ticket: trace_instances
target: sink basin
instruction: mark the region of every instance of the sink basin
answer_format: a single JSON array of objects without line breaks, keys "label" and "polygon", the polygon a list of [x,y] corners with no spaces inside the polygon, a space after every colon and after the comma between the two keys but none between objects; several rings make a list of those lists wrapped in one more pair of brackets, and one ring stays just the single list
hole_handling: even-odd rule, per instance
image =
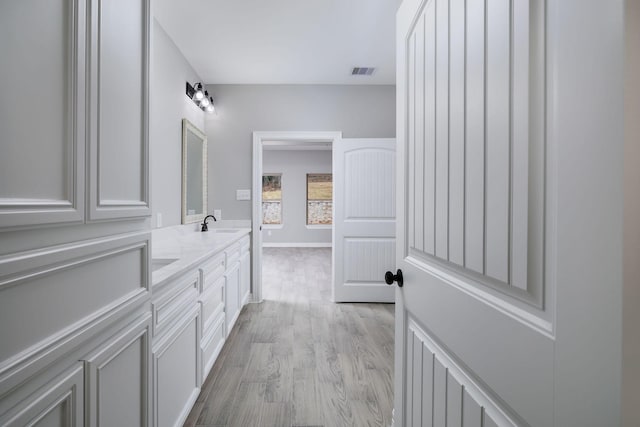
[{"label": "sink basin", "polygon": [[155,258],[151,260],[151,268],[152,272],[153,272],[170,264],[178,260],[177,258]]}]

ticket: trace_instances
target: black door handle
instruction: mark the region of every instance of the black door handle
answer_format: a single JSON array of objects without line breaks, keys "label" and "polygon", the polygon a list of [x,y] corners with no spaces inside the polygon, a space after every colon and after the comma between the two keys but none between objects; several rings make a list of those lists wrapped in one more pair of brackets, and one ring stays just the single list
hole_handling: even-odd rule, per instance
[{"label": "black door handle", "polygon": [[403,279],[402,270],[398,269],[396,274],[394,275],[391,271],[387,271],[385,274],[385,281],[388,285],[392,285],[395,280],[400,288],[401,287],[403,286]]}]

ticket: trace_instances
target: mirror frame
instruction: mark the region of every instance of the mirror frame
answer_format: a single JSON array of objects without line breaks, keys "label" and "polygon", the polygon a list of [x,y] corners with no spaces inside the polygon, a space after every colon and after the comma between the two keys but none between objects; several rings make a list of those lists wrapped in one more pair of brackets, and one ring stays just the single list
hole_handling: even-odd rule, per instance
[{"label": "mirror frame", "polygon": [[[207,139],[206,134],[199,129],[185,117],[182,121],[182,207],[182,224],[187,224],[202,221],[207,214],[207,169],[208,165],[207,144]],[[203,190],[202,199],[203,205],[201,214],[187,215],[187,138],[188,132],[192,132],[203,141],[202,156],[202,188]]]}]

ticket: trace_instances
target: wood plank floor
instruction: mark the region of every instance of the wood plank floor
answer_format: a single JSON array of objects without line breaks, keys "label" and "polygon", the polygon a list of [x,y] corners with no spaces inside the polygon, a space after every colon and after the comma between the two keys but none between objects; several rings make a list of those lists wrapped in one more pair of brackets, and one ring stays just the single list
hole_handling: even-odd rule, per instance
[{"label": "wood plank floor", "polygon": [[394,306],[390,304],[331,304],[331,248],[265,248],[263,254],[263,293],[265,301],[261,304],[249,304],[243,310],[216,363],[204,384],[200,395],[185,424],[190,427],[236,426],[240,427],[259,426],[390,426],[393,398]]}]

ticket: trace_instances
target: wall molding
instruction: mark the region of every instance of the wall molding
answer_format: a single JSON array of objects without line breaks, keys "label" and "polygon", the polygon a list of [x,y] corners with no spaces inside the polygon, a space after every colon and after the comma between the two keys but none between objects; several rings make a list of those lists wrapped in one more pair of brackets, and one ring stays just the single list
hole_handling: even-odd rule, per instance
[{"label": "wall molding", "polygon": [[35,425],[50,412],[61,405],[65,406],[65,420],[71,425],[82,425],[84,421],[84,370],[82,362],[76,362],[73,366],[61,375],[48,382],[9,411],[0,419],[0,423],[4,426],[14,426]]},{"label": "wall molding", "polygon": [[143,375],[141,379],[141,393],[140,400],[143,404],[140,410],[142,414],[141,426],[150,426],[150,409],[148,403],[151,390],[150,361],[150,339],[151,315],[146,313],[105,342],[102,346],[83,359],[85,361],[87,394],[93,398],[90,402],[85,402],[88,408],[85,418],[87,425],[92,426],[100,425],[99,415],[100,411],[100,371],[136,342],[142,340],[141,370]]},{"label": "wall molding", "polygon": [[87,161],[88,167],[88,199],[87,214],[88,222],[151,216],[150,202],[149,163],[149,111],[150,63],[150,31],[151,27],[150,0],[139,0],[143,9],[141,27],[142,54],[141,113],[141,132],[139,136],[141,155],[139,183],[141,190],[141,200],[126,200],[108,199],[103,196],[101,189],[103,182],[102,173],[100,169],[101,161],[101,153],[102,85],[100,68],[103,67],[101,47],[102,41],[102,14],[103,0],[92,0],[90,5],[89,42],[90,85],[89,90],[89,137]]},{"label": "wall molding", "polygon": [[84,201],[85,113],[85,50],[86,14],[84,1],[74,0],[69,2],[70,14],[69,18],[70,26],[66,36],[69,53],[67,64],[69,72],[66,79],[68,99],[66,109],[66,167],[64,179],[65,199],[0,198],[0,232],[22,228],[26,226],[33,227],[49,226],[57,224],[82,223],[84,219]]},{"label": "wall molding", "polygon": [[[117,235],[60,245],[2,256],[0,256],[0,267],[3,271],[0,275],[0,292],[4,287],[17,285],[26,280],[32,279],[58,271],[77,267],[103,258],[141,248],[149,260],[150,256],[150,244],[151,232],[144,231]],[[149,291],[149,272],[145,271],[143,283],[145,289]]]},{"label": "wall molding", "polygon": [[150,300],[148,261],[150,254],[150,232],[138,232],[128,234],[68,244],[0,257],[0,269],[4,272],[0,277],[0,295],[5,290],[37,278],[45,277],[50,274],[75,268],[116,255],[136,250],[143,250],[142,280],[140,287],[110,302],[94,312],[76,321],[5,360],[0,362],[0,397],[35,373],[71,350]]}]

